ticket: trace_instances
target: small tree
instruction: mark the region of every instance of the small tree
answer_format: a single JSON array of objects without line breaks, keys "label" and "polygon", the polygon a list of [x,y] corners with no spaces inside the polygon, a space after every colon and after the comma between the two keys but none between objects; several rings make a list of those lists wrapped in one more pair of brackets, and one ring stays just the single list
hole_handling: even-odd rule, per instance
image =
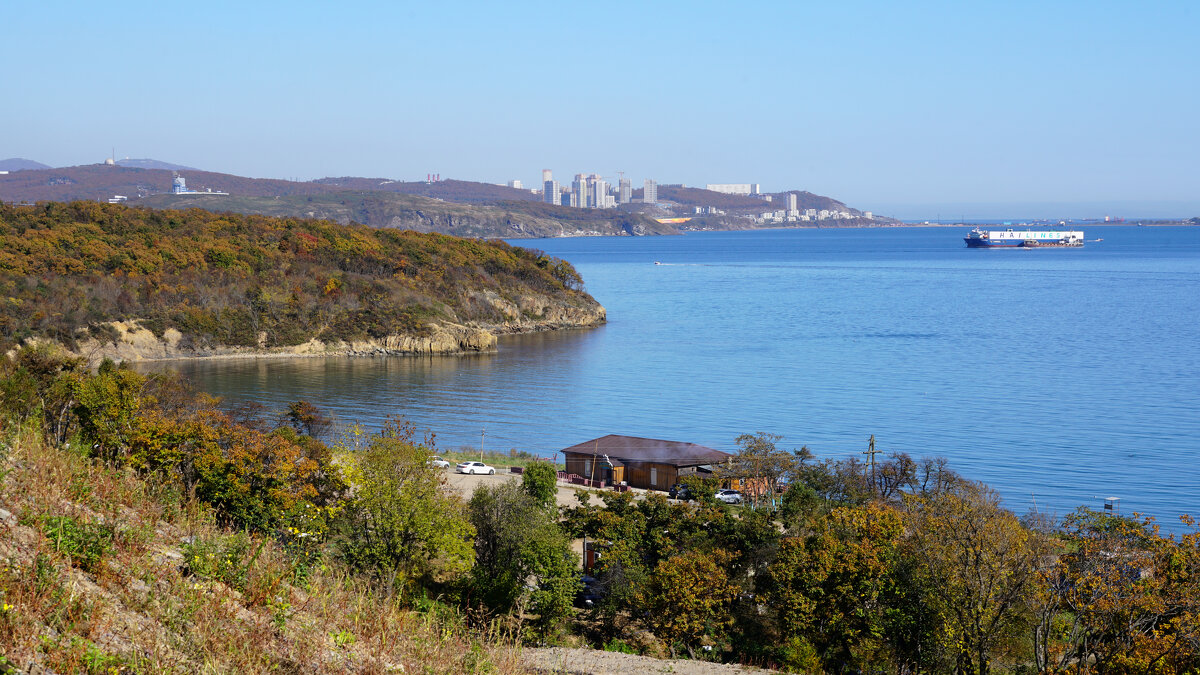
[{"label": "small tree", "polygon": [[737,479],[743,482],[742,492],[748,497],[755,508],[764,504],[774,509],[777,505],[776,496],[787,478],[793,475],[802,462],[812,455],[805,448],[794,453],[779,450],[776,446],[783,436],[761,432],[753,434],[744,434],[737,437],[736,442],[741,450],[718,470],[719,477],[727,479]]},{"label": "small tree", "polygon": [[917,578],[925,604],[936,612],[940,624],[938,639],[953,660],[957,672],[987,675],[996,648],[1006,640],[1024,631],[1027,611],[1038,580],[1038,572],[1047,544],[1039,534],[1025,528],[1013,514],[1003,509],[996,494],[985,486],[964,483],[958,491],[942,493],[929,498],[911,497],[907,499],[910,553],[918,564]]},{"label": "small tree", "polygon": [[96,375],[76,380],[75,403],[74,411],[84,440],[92,445],[92,454],[108,462],[120,463],[124,461],[142,402],[140,394],[146,379],[123,364],[119,366],[106,359],[100,366]]},{"label": "small tree", "polygon": [[378,436],[374,437],[367,448],[353,457],[354,465],[346,472],[356,492],[343,509],[341,551],[351,566],[372,572],[387,593],[416,584],[443,580],[469,569],[472,559],[471,540],[475,531],[465,517],[463,505],[459,497],[447,488],[442,474],[428,464],[430,450],[412,442],[409,426],[390,421]]},{"label": "small tree", "polygon": [[689,497],[699,502],[712,504],[716,502],[715,494],[719,487],[718,480],[712,477],[702,476],[695,474],[691,474],[682,478],[680,482],[686,489]]},{"label": "small tree", "polygon": [[512,483],[495,486],[482,486],[476,490],[469,504],[469,517],[475,531],[475,563],[472,583],[483,603],[495,610],[508,611],[527,606],[536,615],[535,630],[542,638],[557,634],[570,612],[573,598],[579,587],[577,560],[567,537],[557,522],[557,515],[525,490]]},{"label": "small tree", "polygon": [[903,528],[900,516],[894,509],[876,503],[857,508],[839,507],[815,522],[814,530],[808,537],[787,539],[781,545],[778,558],[770,568],[766,596],[769,604],[778,614],[779,630],[785,645],[785,658],[793,659],[810,651],[796,647],[808,644],[830,671],[849,665],[861,667],[878,661],[887,614],[885,604],[894,583],[892,572]]},{"label": "small tree", "polygon": [[533,462],[525,468],[522,478],[522,489],[540,503],[547,507],[552,507],[556,503],[557,487],[557,473],[554,466],[548,462]]},{"label": "small tree", "polygon": [[653,632],[670,645],[673,653],[677,643],[692,651],[706,636],[714,640],[722,640],[734,620],[731,608],[737,592],[726,571],[731,555],[719,549],[710,551],[693,550],[660,561],[641,587],[634,593],[634,604],[641,610]]},{"label": "small tree", "polygon": [[287,412],[284,416],[285,421],[298,432],[312,437],[319,438],[324,436],[330,431],[333,421],[316,406],[309,402],[301,400],[289,404]]}]

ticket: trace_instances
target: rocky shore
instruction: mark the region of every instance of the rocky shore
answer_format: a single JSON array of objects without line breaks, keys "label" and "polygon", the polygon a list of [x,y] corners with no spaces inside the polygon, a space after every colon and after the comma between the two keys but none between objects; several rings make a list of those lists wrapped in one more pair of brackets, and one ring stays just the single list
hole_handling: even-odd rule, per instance
[{"label": "rocky shore", "polygon": [[489,352],[495,350],[498,335],[593,327],[606,322],[606,310],[595,301],[570,303],[546,295],[525,295],[511,302],[493,291],[477,291],[467,300],[479,307],[485,307],[500,320],[489,322],[467,322],[437,321],[429,323],[427,335],[391,335],[381,338],[344,341],[324,341],[314,338],[300,344],[285,346],[266,346],[266,335],[260,335],[260,346],[210,345],[197,344],[172,327],[157,335],[135,320],[110,322],[105,326],[112,329],[105,338],[87,337],[77,340],[75,348],[66,350],[95,364],[107,358],[119,362],[138,362],[187,359],[222,359],[245,358],[407,355],[451,355]]}]

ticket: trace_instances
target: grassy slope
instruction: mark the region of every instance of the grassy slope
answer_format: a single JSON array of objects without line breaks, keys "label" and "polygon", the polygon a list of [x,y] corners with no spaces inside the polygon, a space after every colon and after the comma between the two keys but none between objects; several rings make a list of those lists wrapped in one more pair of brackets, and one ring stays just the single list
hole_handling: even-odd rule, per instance
[{"label": "grassy slope", "polygon": [[[10,431],[0,442],[0,508],[0,571],[0,647],[10,660],[23,667],[36,663],[60,673],[157,672],[317,672],[502,673],[525,672],[513,642],[499,635],[472,633],[457,612],[435,604],[426,611],[406,610],[398,598],[381,598],[330,560],[316,566],[302,579],[274,543],[218,529],[209,510],[128,473],[104,468],[67,449],[48,446],[37,435]],[[46,527],[64,516],[86,528],[106,528],[116,536],[88,542]]]}]

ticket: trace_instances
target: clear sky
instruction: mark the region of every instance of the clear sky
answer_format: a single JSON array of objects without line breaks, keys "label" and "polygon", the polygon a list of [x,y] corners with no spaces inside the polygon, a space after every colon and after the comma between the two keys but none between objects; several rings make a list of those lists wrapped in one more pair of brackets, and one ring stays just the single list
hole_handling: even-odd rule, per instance
[{"label": "clear sky", "polygon": [[435,171],[445,177],[494,182],[518,178],[533,186],[547,167],[566,180],[579,171],[688,184],[758,182],[767,191],[802,189],[835,197],[855,207],[903,217],[1013,216],[1200,215],[1200,3],[1193,0],[1128,2],[1023,2],[611,2],[69,2],[9,0],[0,22],[3,92],[0,96],[0,158],[23,157],[58,166],[99,162],[115,147],[118,157],[151,158],[239,175],[294,178],[359,175],[415,180]]}]

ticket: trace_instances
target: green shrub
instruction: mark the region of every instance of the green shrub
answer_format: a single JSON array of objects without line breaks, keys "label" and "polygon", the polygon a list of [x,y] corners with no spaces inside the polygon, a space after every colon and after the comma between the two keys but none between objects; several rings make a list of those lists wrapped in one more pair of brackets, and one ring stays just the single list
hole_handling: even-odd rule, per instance
[{"label": "green shrub", "polygon": [[183,546],[186,567],[184,572],[200,579],[220,582],[236,590],[244,591],[248,567],[247,558],[251,550],[251,539],[244,533],[237,533],[227,537],[197,538]]},{"label": "green shrub", "polygon": [[115,531],[113,527],[104,524],[84,522],[69,516],[52,516],[43,519],[42,530],[46,537],[51,540],[55,550],[68,555],[74,565],[90,573],[98,571],[101,561],[113,551],[115,540]]},{"label": "green shrub", "polygon": [[340,549],[343,557],[353,568],[371,574],[386,593],[409,590],[414,586],[451,580],[471,567],[471,541],[475,531],[464,516],[461,498],[445,486],[441,473],[429,465],[430,449],[413,441],[413,425],[391,420],[369,446],[352,457],[353,466],[347,470],[355,493],[342,507],[338,524],[341,532]]},{"label": "green shrub", "polygon": [[555,467],[548,462],[535,462],[526,466],[522,476],[522,489],[544,506],[551,507],[555,505],[557,490],[557,473]]},{"label": "green shrub", "polygon": [[614,652],[626,654],[636,654],[637,652],[627,643],[623,640],[618,638],[613,638],[603,646],[603,651]]}]

